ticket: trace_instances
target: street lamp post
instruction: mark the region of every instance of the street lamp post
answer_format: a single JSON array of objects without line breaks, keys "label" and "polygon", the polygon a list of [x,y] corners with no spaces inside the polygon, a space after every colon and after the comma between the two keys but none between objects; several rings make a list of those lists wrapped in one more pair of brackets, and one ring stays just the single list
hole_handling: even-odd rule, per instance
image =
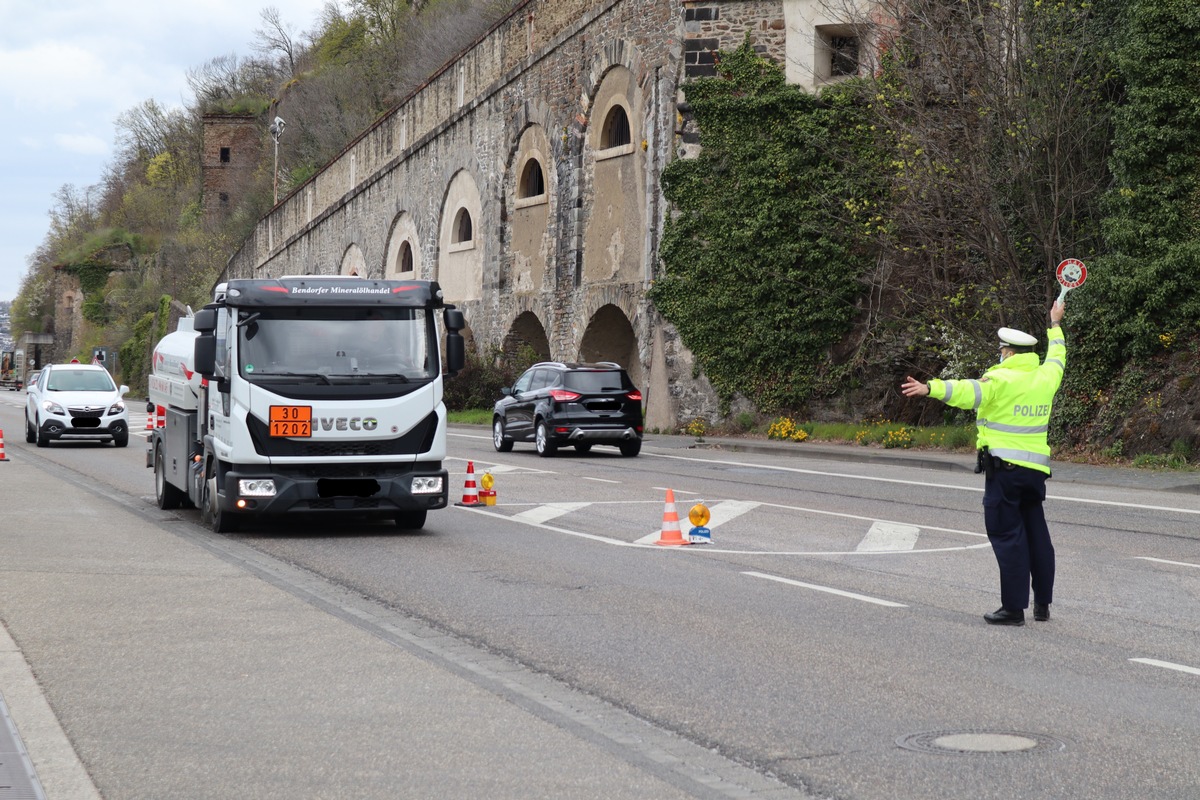
[{"label": "street lamp post", "polygon": [[274,141],[274,184],[273,189],[274,197],[273,204],[278,204],[278,151],[279,139],[283,132],[286,122],[281,118],[276,116],[269,129]]}]

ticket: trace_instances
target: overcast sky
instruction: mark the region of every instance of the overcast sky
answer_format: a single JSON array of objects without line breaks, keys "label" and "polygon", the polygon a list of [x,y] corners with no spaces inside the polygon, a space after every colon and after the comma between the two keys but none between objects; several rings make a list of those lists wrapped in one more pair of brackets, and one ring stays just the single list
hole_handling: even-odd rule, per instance
[{"label": "overcast sky", "polygon": [[14,300],[29,259],[46,235],[54,195],[65,183],[81,188],[97,184],[113,157],[116,116],[150,98],[169,108],[191,103],[186,72],[220,55],[249,56],[262,9],[273,5],[298,34],[313,29],[325,0],[0,0],[0,174],[0,300]]}]

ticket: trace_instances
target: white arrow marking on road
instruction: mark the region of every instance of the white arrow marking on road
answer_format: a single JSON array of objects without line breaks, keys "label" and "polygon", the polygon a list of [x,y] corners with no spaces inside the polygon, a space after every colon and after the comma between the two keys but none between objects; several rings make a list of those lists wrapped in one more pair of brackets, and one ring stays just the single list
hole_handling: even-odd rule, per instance
[{"label": "white arrow marking on road", "polygon": [[917,542],[920,528],[903,524],[875,521],[865,536],[856,548],[857,551],[868,552],[912,550]]},{"label": "white arrow marking on road", "polygon": [[[711,518],[706,527],[711,530],[761,505],[759,502],[728,500],[716,503],[710,507]],[[635,541],[634,544],[647,544],[658,540],[663,532],[659,529]],[[686,532],[687,514],[683,512],[680,519],[682,531]]]}]

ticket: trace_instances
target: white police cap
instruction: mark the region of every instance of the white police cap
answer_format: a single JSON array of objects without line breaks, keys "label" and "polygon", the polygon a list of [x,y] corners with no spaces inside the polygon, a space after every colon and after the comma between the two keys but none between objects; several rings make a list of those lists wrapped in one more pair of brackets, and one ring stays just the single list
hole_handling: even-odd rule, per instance
[{"label": "white police cap", "polygon": [[1001,344],[1018,347],[1031,347],[1036,345],[1038,341],[1035,337],[1021,331],[1006,327],[999,329],[998,333]]}]

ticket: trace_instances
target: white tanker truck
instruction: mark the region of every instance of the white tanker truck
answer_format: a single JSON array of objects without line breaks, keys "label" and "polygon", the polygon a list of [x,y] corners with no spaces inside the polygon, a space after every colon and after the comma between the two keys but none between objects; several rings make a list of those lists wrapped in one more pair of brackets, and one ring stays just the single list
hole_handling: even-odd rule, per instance
[{"label": "white tanker truck", "polygon": [[390,516],[401,528],[422,528],[428,511],[448,504],[448,475],[442,464],[446,454],[446,418],[436,310],[443,310],[447,377],[457,374],[464,366],[463,313],[445,302],[437,282],[305,276],[257,280],[234,280],[217,287],[214,303],[188,317],[156,345],[149,385],[150,402],[165,409],[165,422],[151,433],[146,462],[154,471],[157,504],[164,509],[193,504],[216,532],[230,532],[255,519],[301,514]]}]

